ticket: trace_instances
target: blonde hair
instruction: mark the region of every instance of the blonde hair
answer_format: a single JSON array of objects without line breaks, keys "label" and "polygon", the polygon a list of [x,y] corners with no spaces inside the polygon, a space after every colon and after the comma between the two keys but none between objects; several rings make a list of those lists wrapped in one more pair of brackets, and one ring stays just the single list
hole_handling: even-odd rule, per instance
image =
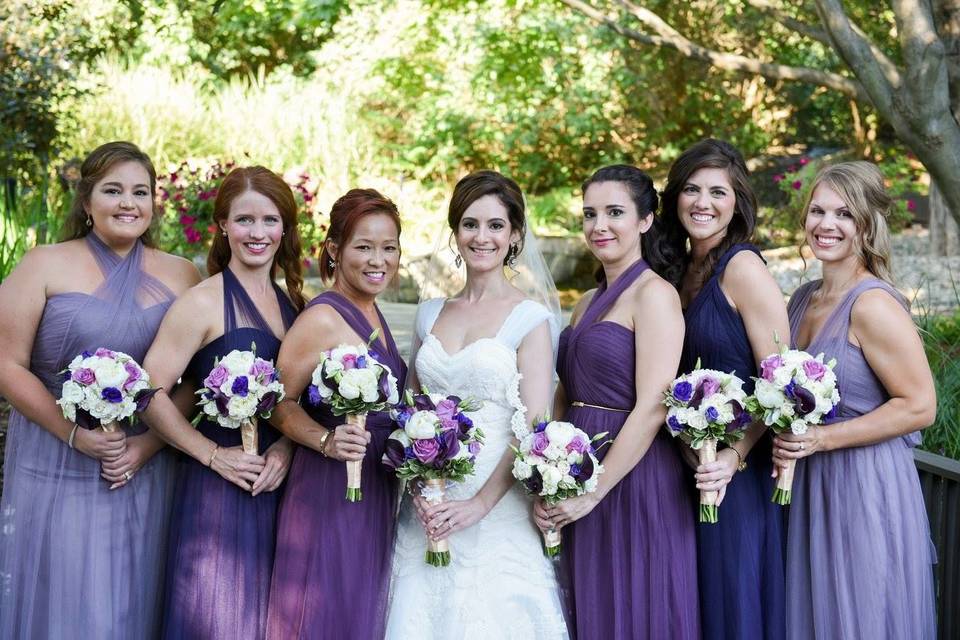
[{"label": "blonde hair", "polygon": [[871,274],[893,285],[894,281],[890,264],[891,248],[891,237],[886,220],[892,204],[892,199],[886,189],[883,176],[875,164],[864,161],[849,161],[826,166],[817,173],[803,208],[803,216],[807,217],[814,191],[821,184],[825,184],[840,196],[853,218],[857,230],[854,245],[861,261]]}]

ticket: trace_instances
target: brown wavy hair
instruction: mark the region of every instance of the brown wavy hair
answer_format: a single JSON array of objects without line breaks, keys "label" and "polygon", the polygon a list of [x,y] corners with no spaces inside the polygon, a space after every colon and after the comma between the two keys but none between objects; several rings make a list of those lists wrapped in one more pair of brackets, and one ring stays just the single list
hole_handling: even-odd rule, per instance
[{"label": "brown wavy hair", "polygon": [[333,204],[330,214],[330,223],[320,256],[320,274],[324,283],[329,283],[335,276],[335,263],[329,250],[329,245],[333,244],[341,248],[349,242],[359,221],[363,216],[373,214],[387,214],[396,225],[398,236],[401,232],[401,223],[398,210],[394,202],[374,189],[351,189]]},{"label": "brown wavy hair", "polygon": [[[236,167],[224,178],[218,190],[214,206],[213,219],[218,228],[221,222],[226,221],[233,201],[247,191],[253,191],[267,197],[277,208],[281,216],[284,234],[281,239],[280,247],[274,257],[270,272],[271,279],[275,278],[278,266],[284,272],[287,294],[298,311],[303,309],[306,303],[302,291],[303,285],[301,240],[298,231],[297,216],[299,212],[291,189],[280,176],[262,166]],[[214,235],[207,259],[207,269],[210,276],[220,272],[228,265],[232,255],[228,238],[219,232]]]},{"label": "brown wavy hair", "polygon": [[448,208],[448,225],[455,235],[461,220],[466,211],[474,202],[488,195],[495,195],[506,210],[511,229],[519,233],[519,240],[511,245],[503,262],[504,267],[522,252],[526,229],[525,204],[522,191],[515,181],[495,171],[489,170],[481,170],[469,174],[458,181],[454,189]]},{"label": "brown wavy hair", "polygon": [[133,161],[139,163],[149,175],[151,196],[154,202],[152,222],[140,238],[146,246],[155,247],[155,230],[158,225],[162,211],[155,198],[156,186],[156,171],[150,158],[133,143],[124,141],[113,141],[99,146],[86,157],[80,167],[80,178],[76,185],[74,197],[61,234],[61,241],[83,238],[89,234],[93,227],[86,224],[88,216],[86,207],[89,203],[95,185],[117,164]]}]

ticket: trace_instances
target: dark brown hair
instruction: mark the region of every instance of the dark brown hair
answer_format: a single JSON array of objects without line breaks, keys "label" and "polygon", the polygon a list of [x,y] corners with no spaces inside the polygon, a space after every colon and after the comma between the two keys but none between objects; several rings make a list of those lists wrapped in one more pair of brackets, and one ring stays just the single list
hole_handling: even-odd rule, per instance
[{"label": "dark brown hair", "polygon": [[378,214],[388,215],[396,225],[398,237],[401,231],[401,224],[398,210],[393,201],[373,189],[351,189],[333,204],[330,214],[330,224],[319,259],[321,276],[325,284],[334,278],[335,268],[329,248],[330,242],[340,248],[349,242],[360,219],[365,215]]},{"label": "dark brown hair", "polygon": [[691,255],[687,248],[688,235],[679,218],[677,207],[679,195],[693,174],[703,168],[726,169],[735,195],[735,205],[732,219],[721,242],[709,252],[701,268],[703,279],[709,278],[719,258],[733,245],[752,240],[756,224],[758,207],[757,199],[749,183],[749,173],[742,155],[734,146],[724,141],[707,138],[695,144],[683,152],[675,161],[669,171],[667,183],[662,194],[662,215],[667,241],[682,260],[678,263],[679,276],[675,282],[678,287],[691,263]]},{"label": "dark brown hair", "polygon": [[89,203],[95,185],[115,166],[121,163],[133,161],[141,164],[148,174],[153,210],[153,218],[149,228],[139,237],[146,246],[155,247],[154,228],[158,225],[162,210],[155,201],[156,179],[156,171],[149,156],[132,143],[123,141],[114,141],[99,146],[86,157],[80,167],[80,176],[70,210],[64,224],[61,237],[62,241],[82,238],[89,234],[93,227],[86,224],[88,216],[85,208]]},{"label": "dark brown hair", "polygon": [[526,230],[525,207],[522,191],[515,181],[497,172],[489,170],[482,170],[467,175],[456,184],[448,209],[448,222],[450,229],[456,233],[463,215],[470,206],[479,199],[488,195],[494,195],[506,209],[511,229],[519,233],[520,239],[508,252],[504,260],[504,265],[521,253]]},{"label": "dark brown hair", "polygon": [[291,189],[280,176],[261,166],[235,168],[226,176],[219,187],[214,205],[213,218],[218,230],[214,235],[207,259],[207,269],[210,276],[220,272],[228,265],[232,255],[228,238],[219,232],[220,223],[227,220],[233,201],[247,191],[253,191],[267,197],[277,208],[282,220],[284,234],[281,239],[280,247],[274,257],[270,272],[271,279],[275,278],[278,265],[284,271],[287,293],[297,310],[302,310],[305,305],[302,289],[303,283],[301,245],[297,222],[297,206]]}]

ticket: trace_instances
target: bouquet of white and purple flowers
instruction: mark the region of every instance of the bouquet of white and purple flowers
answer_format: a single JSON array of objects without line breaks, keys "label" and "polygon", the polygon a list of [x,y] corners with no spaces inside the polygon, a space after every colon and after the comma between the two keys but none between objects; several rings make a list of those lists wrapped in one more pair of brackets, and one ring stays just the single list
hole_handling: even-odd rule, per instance
[{"label": "bouquet of white and purple flowers", "polygon": [[[447,484],[461,481],[473,472],[475,460],[483,444],[483,433],[464,412],[480,409],[479,403],[454,396],[445,397],[426,393],[414,394],[407,389],[403,401],[394,408],[391,414],[400,427],[391,433],[386,442],[383,463],[396,471],[398,477],[404,480],[420,479],[420,496],[432,505],[444,502]],[[429,538],[425,559],[432,566],[447,566],[450,562],[449,546],[446,540],[435,541]]]},{"label": "bouquet of white and purple flowers", "polygon": [[279,379],[279,373],[271,361],[256,357],[256,344],[251,344],[251,351],[234,350],[215,362],[215,365],[203,382],[204,387],[196,392],[201,398],[198,404],[203,410],[195,419],[197,423],[204,415],[214,420],[223,427],[240,430],[244,453],[259,455],[257,417],[269,418],[274,408],[285,396],[284,388]]},{"label": "bouquet of white and purple flowers", "polygon": [[[666,426],[671,435],[679,437],[697,452],[700,463],[705,464],[717,460],[717,443],[731,444],[743,438],[745,429],[752,419],[746,408],[746,394],[743,389],[743,381],[732,374],[710,369],[699,369],[699,360],[694,370],[675,379],[665,393],[664,403],[668,408]],[[717,491],[700,491],[699,522],[714,523],[718,522]]]},{"label": "bouquet of white and purple flowers", "polygon": [[[810,426],[820,424],[824,419],[833,417],[840,400],[836,376],[833,371],[835,360],[823,363],[824,353],[815,357],[806,352],[784,348],[780,353],[770,355],[761,362],[761,376],[756,378],[754,393],[747,400],[747,408],[776,433],[791,432],[798,435],[804,434]],[[793,478],[795,469],[795,461],[790,461],[787,468],[779,470],[772,501],[781,505],[791,504]]]},{"label": "bouquet of white and purple flowers", "polygon": [[[72,422],[77,422],[77,410],[90,416],[107,432],[117,431],[119,421],[133,417],[135,412],[143,410],[156,390],[150,388],[149,376],[132,357],[125,353],[98,347],[95,352],[85,351],[75,357],[61,373],[63,380],[61,398],[56,402],[61,406],[64,417]],[[94,423],[84,425],[93,428]]]},{"label": "bouquet of white and purple flowers", "polygon": [[[312,380],[307,389],[309,402],[314,405],[325,404],[329,405],[334,415],[341,416],[346,415],[346,423],[365,428],[367,413],[385,410],[398,402],[397,381],[388,365],[378,361],[368,347],[377,337],[379,331],[375,330],[366,345],[352,345],[342,344],[335,348],[321,353],[319,363],[312,373]],[[362,461],[347,461],[347,485],[346,500],[354,502],[362,500],[361,481]]]},{"label": "bouquet of white and purple flowers", "polygon": [[[572,423],[544,419],[533,424],[533,431],[523,434],[518,447],[510,446],[516,455],[512,471],[515,478],[519,480],[530,494],[542,497],[548,504],[555,504],[565,499],[596,491],[599,476],[603,471],[603,467],[598,461],[593,443],[605,437],[606,432],[591,437]],[[549,557],[558,556],[561,546],[561,536],[559,531],[551,529],[543,533],[545,554]]]}]

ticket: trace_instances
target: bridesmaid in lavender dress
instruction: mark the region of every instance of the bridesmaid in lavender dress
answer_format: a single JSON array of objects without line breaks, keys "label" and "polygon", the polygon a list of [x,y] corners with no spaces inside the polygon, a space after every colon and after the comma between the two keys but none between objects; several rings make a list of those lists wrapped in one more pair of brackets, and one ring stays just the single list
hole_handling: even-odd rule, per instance
[{"label": "bridesmaid in lavender dress", "polygon": [[[261,419],[258,428],[258,455],[243,454],[240,432],[203,418],[195,430],[164,394],[157,394],[145,414],[161,436],[189,455],[182,456],[169,537],[162,637],[205,640],[264,637],[273,560],[279,488],[292,458],[293,444]],[[219,187],[212,218],[222,231],[214,239],[206,261],[210,277],[182,296],[167,313],[144,364],[155,383],[169,388],[182,376],[190,390],[199,389],[218,359],[235,350],[249,350],[254,343],[258,357],[275,360],[282,336],[303,305],[300,242],[296,227],[297,207],[289,186],[277,174],[257,166],[232,169]],[[283,269],[289,296],[273,282],[277,271]]]},{"label": "bridesmaid in lavender dress", "polygon": [[80,351],[106,347],[142,359],[169,304],[200,277],[190,262],[153,249],[150,228],[154,215],[155,172],[149,158],[130,142],[111,142],[93,151],[83,162],[76,195],[66,226],[64,243],[32,249],[0,287],[0,393],[12,403],[4,467],[4,488],[0,513],[0,639],[55,639],[90,638],[123,640],[155,637],[159,619],[167,516],[173,484],[172,462],[159,439],[141,423],[110,434],[66,421],[57,405],[62,379],[59,374]]},{"label": "bridesmaid in lavender dress", "polygon": [[555,415],[593,434],[607,432],[613,443],[600,452],[605,467],[596,492],[548,506],[538,503],[534,512],[540,529],[562,528],[563,550],[561,555],[572,593],[572,625],[579,639],[696,639],[700,637],[693,500],[686,486],[686,471],[676,446],[662,428],[665,413],[661,395],[676,374],[682,346],[684,322],[676,289],[649,268],[647,259],[659,267],[670,257],[664,253],[656,216],[657,198],[651,179],[635,167],[620,165],[602,168],[584,184],[584,234],[592,253],[601,261],[600,286],[583,297],[561,338],[558,368],[562,386],[558,391]]},{"label": "bridesmaid in lavender dress", "polygon": [[823,279],[803,285],[791,298],[789,309],[794,346],[837,360],[835,368],[841,399],[837,417],[803,435],[783,434],[774,440],[776,463],[799,459],[794,480],[787,549],[787,638],[792,640],[863,639],[900,639],[933,640],[936,636],[932,564],[935,558],[912,448],[921,441],[918,431],[934,422],[936,401],[934,386],[924,350],[903,296],[890,284],[889,239],[885,218],[891,203],[878,168],[867,162],[848,162],[827,167],[818,174],[806,209],[805,238],[823,264]]},{"label": "bridesmaid in lavender dress", "polygon": [[[320,259],[323,278],[333,280],[332,289],[314,298],[290,330],[281,347],[278,363],[284,374],[288,398],[276,409],[272,421],[283,433],[302,445],[296,451],[278,522],[277,549],[269,607],[267,637],[279,640],[299,638],[378,639],[383,638],[399,484],[381,461],[392,424],[387,413],[368,414],[365,431],[342,421],[325,407],[295,401],[307,388],[321,351],[343,344],[366,343],[376,329],[380,334],[370,347],[378,361],[388,365],[401,385],[407,372],[387,325],[375,302],[397,273],[400,254],[400,219],[395,204],[372,189],[352,189],[333,205],[328,234]],[[346,502],[346,464],[350,460],[362,460],[362,502]]]},{"label": "bridesmaid in lavender dress", "polygon": [[[788,337],[789,327],[782,292],[766,268],[757,248],[750,242],[756,222],[757,202],[749,184],[747,168],[740,153],[730,143],[706,138],[683,152],[672,165],[663,195],[663,221],[667,235],[684,258],[670,268],[680,267],[681,277],[678,286],[685,309],[686,330],[680,372],[687,373],[697,366],[736,373],[751,393],[758,362],[779,349],[774,336]],[[722,504],[718,523],[697,524],[698,568],[703,636],[705,640],[780,640],[784,635],[784,510],[770,500],[773,491],[771,441],[762,423],[750,427],[742,440],[719,451],[716,462],[700,465],[688,447],[682,446],[696,472],[697,490],[719,491]]]}]

